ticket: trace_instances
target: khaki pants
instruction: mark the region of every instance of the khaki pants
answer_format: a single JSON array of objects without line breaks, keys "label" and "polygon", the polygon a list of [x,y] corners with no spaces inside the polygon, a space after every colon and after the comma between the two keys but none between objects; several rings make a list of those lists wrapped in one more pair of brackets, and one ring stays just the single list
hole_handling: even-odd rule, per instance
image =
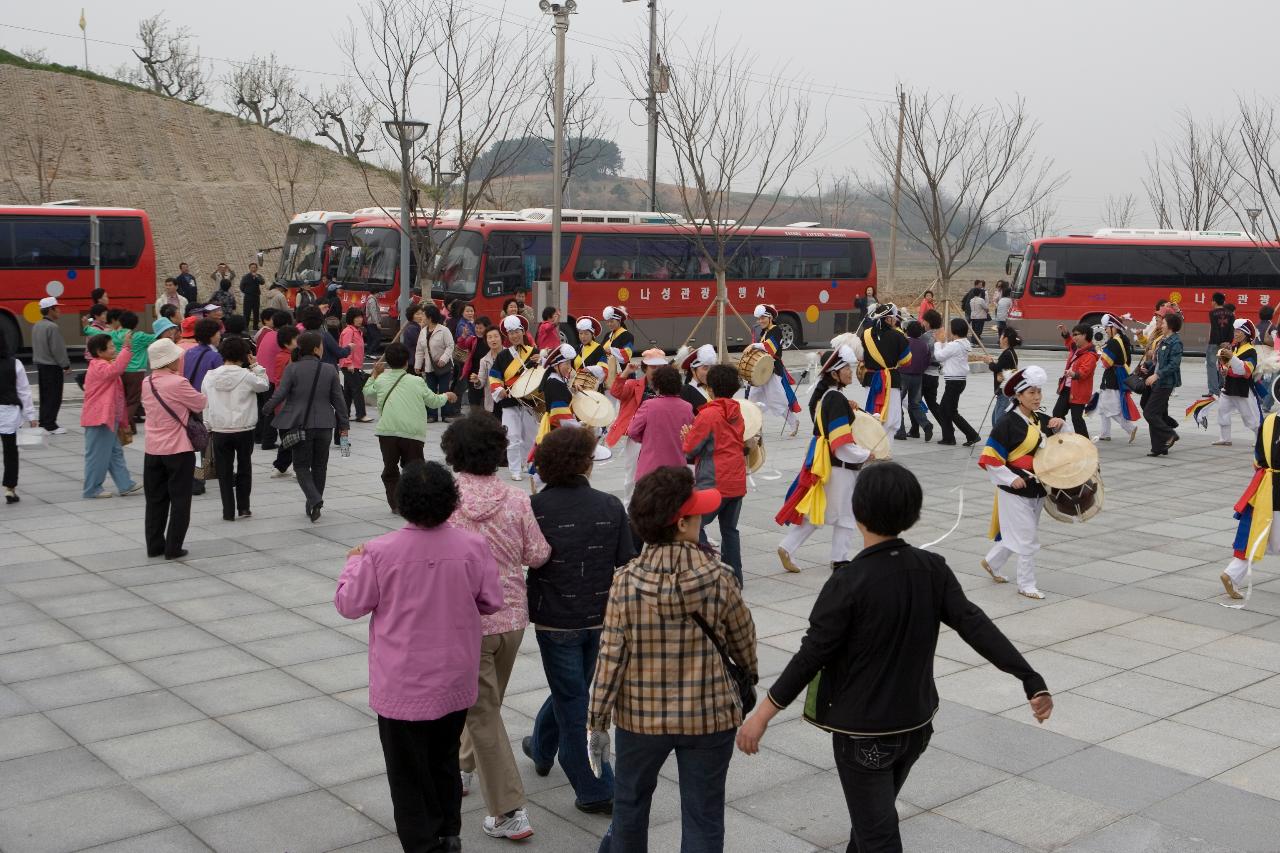
[{"label": "khaki pants", "polygon": [[465,772],[478,772],[481,791],[489,816],[500,816],[525,805],[525,795],[501,712],[504,695],[524,633],[523,629],[485,637],[482,642],[479,672],[479,691],[476,703],[468,710],[465,728],[461,740],[460,769]]}]

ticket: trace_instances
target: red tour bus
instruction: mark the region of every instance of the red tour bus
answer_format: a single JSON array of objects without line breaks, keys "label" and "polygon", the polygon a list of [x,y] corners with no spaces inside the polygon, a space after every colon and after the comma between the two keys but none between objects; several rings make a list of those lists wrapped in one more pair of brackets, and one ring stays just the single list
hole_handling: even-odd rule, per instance
[{"label": "red tour bus", "polygon": [[1022,255],[1011,255],[1005,271],[1014,270],[1010,280],[1015,303],[1010,319],[1030,342],[1059,342],[1056,324],[1098,323],[1103,313],[1132,315],[1131,328],[1147,325],[1157,300],[1164,299],[1178,303],[1187,322],[1181,335],[1190,346],[1207,341],[1207,321],[1213,292],[1223,292],[1240,317],[1256,319],[1259,308],[1280,305],[1280,244],[1255,242],[1242,232],[1216,231],[1193,232],[1147,229],[1103,229],[1090,236],[1051,237],[1032,241]]},{"label": "red tour bus", "polygon": [[[663,221],[651,224],[630,224],[655,215],[608,211],[569,211],[562,227],[563,280],[568,284],[568,325],[584,314],[599,318],[605,305],[625,305],[638,346],[658,346],[670,350],[682,343],[715,295],[715,277],[688,235],[692,226],[671,222],[669,215],[657,214]],[[778,307],[786,341],[794,346],[826,340],[853,326],[853,299],[876,283],[876,269],[870,235],[855,230],[798,226],[743,228],[730,240],[729,253],[739,250],[728,273],[728,299],[750,325],[755,304],[768,301]],[[415,220],[415,237],[430,226],[432,242],[440,248],[432,299],[445,306],[459,299],[473,303],[477,313],[497,320],[507,298],[531,294],[534,282],[550,280],[550,225],[534,218],[473,218],[458,232],[456,222]],[[368,291],[388,294],[378,302],[393,310],[399,290],[399,234],[395,222],[384,217],[357,220],[338,273],[345,300],[359,304]],[[748,343],[749,332],[731,316],[726,325],[730,345]],[[713,319],[708,317],[694,343],[713,340]],[[605,221],[606,217],[633,217],[626,223]],[[410,275],[419,278],[415,263]]]},{"label": "red tour bus", "polygon": [[61,328],[68,342],[81,340],[81,317],[91,305],[90,293],[96,286],[107,290],[111,305],[134,311],[148,319],[156,299],[156,265],[153,239],[147,212],[138,209],[47,205],[43,206],[0,206],[0,330],[13,351],[30,344],[31,326],[41,318],[38,301],[47,296],[57,297],[62,307]]},{"label": "red tour bus", "polygon": [[331,282],[336,276],[339,258],[349,239],[350,230],[356,214],[332,211],[308,211],[294,216],[288,227],[275,280],[286,285],[290,304],[295,304],[297,290],[301,287],[316,287],[324,276]]}]

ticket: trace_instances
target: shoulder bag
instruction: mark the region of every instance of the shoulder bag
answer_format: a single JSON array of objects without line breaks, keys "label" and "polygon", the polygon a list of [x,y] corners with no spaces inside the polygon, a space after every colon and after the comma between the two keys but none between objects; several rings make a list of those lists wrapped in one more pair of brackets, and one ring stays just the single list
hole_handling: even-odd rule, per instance
[{"label": "shoulder bag", "polygon": [[163,399],[156,390],[153,377],[149,376],[148,378],[153,394],[162,407],[172,417],[183,427],[194,451],[201,452],[207,449],[209,442],[209,431],[203,422],[191,416],[184,422]]},{"label": "shoulder bag", "polygon": [[690,613],[691,619],[698,625],[719,653],[726,673],[736,689],[739,697],[744,717],[754,709],[757,700],[754,680],[742,666],[733,661],[724,645],[717,637],[700,613]]},{"label": "shoulder bag", "polygon": [[314,375],[306,406],[301,424],[290,429],[281,436],[279,443],[282,448],[290,449],[299,444],[306,438],[307,425],[314,401],[314,396],[318,383],[319,374],[323,368],[323,362],[317,362],[317,368]]}]

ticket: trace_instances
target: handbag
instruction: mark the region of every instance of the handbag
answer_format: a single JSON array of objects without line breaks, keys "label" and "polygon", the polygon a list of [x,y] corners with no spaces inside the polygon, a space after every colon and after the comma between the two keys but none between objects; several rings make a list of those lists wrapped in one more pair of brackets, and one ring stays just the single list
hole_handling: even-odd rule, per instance
[{"label": "handbag", "polygon": [[184,423],[156,391],[153,377],[148,377],[153,394],[166,412],[183,426],[194,451],[201,452],[207,448],[209,443],[209,432],[204,423],[193,416],[189,417]]},{"label": "handbag", "polygon": [[698,625],[715,647],[720,656],[727,675],[737,691],[740,700],[742,712],[744,716],[752,711],[756,704],[755,679],[741,666],[732,660],[725,647],[699,612],[690,614],[693,621]]},{"label": "handbag", "polygon": [[1146,377],[1138,371],[1127,376],[1125,380],[1125,384],[1128,390],[1135,393],[1141,393],[1146,387]]},{"label": "handbag", "polygon": [[300,426],[296,426],[284,432],[279,441],[280,445],[283,449],[290,449],[304,441],[306,437],[306,427],[313,404],[315,391],[318,384],[318,378],[323,366],[323,362],[317,362],[317,369],[314,376],[303,418]]}]

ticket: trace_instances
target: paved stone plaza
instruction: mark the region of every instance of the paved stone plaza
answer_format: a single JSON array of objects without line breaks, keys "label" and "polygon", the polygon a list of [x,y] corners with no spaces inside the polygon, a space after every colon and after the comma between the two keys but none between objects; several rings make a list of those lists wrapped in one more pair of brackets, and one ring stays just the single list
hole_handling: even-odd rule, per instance
[{"label": "paved stone plaza", "polygon": [[[397,525],[384,504],[373,425],[353,425],[351,458],[332,457],[324,517],[314,526],[304,518],[296,481],[269,479],[268,453],[256,456],[252,520],[221,522],[216,489],[195,500],[188,558],[176,564],[146,557],[141,541],[143,497],[82,501],[79,428],[22,457],[21,503],[0,511],[0,851],[30,851],[397,851],[377,730],[367,705],[366,624],[345,622],[332,608],[334,584],[349,548]],[[993,492],[968,449],[896,441],[893,451],[924,481],[927,510],[908,541],[926,543],[952,526],[962,483],[965,521],[940,547],[968,591],[1045,676],[1057,702],[1052,721],[1037,727],[1015,680],[986,664],[948,630],[940,639],[936,669],[943,705],[929,750],[916,766],[899,802],[907,850],[989,853],[1028,851],[1280,851],[1280,581],[1274,557],[1263,560],[1246,610],[1225,610],[1218,578],[1235,531],[1230,509],[1250,475],[1252,442],[1237,423],[1236,447],[1211,448],[1215,434],[1185,427],[1173,456],[1148,460],[1145,426],[1136,445],[1102,444],[1106,510],[1084,527],[1043,520],[1038,574],[1043,603],[1018,597],[1013,584],[993,586],[979,567]],[[774,723],[758,756],[735,755],[728,778],[727,850],[760,853],[845,849],[848,820],[827,737],[800,720],[795,706]],[[815,594],[827,577],[827,534],[818,533],[800,553],[805,572],[787,576],[773,554],[780,533],[772,521],[806,443],[777,439],[779,422],[766,420],[768,466],[742,513],[747,598],[756,621],[763,686],[771,683],[800,642]],[[531,630],[508,690],[505,715],[524,778],[535,835],[522,846],[557,853],[594,852],[608,819],[578,813],[562,771],[540,779],[518,750],[547,691]],[[678,851],[678,795],[671,761],[654,800],[651,850]],[[482,835],[479,790],[464,800],[464,848],[471,852],[514,848]],[[962,411],[984,433],[990,381],[985,371],[971,382]],[[1199,359],[1187,359],[1178,415],[1205,380]],[[606,464],[594,476],[599,488],[620,490],[621,471]],[[131,470],[141,479],[140,441],[125,451]],[[440,427],[432,427],[427,453],[437,456]],[[78,403],[64,407],[63,424],[78,421]],[[1042,362],[1056,377],[1060,359]]]}]

